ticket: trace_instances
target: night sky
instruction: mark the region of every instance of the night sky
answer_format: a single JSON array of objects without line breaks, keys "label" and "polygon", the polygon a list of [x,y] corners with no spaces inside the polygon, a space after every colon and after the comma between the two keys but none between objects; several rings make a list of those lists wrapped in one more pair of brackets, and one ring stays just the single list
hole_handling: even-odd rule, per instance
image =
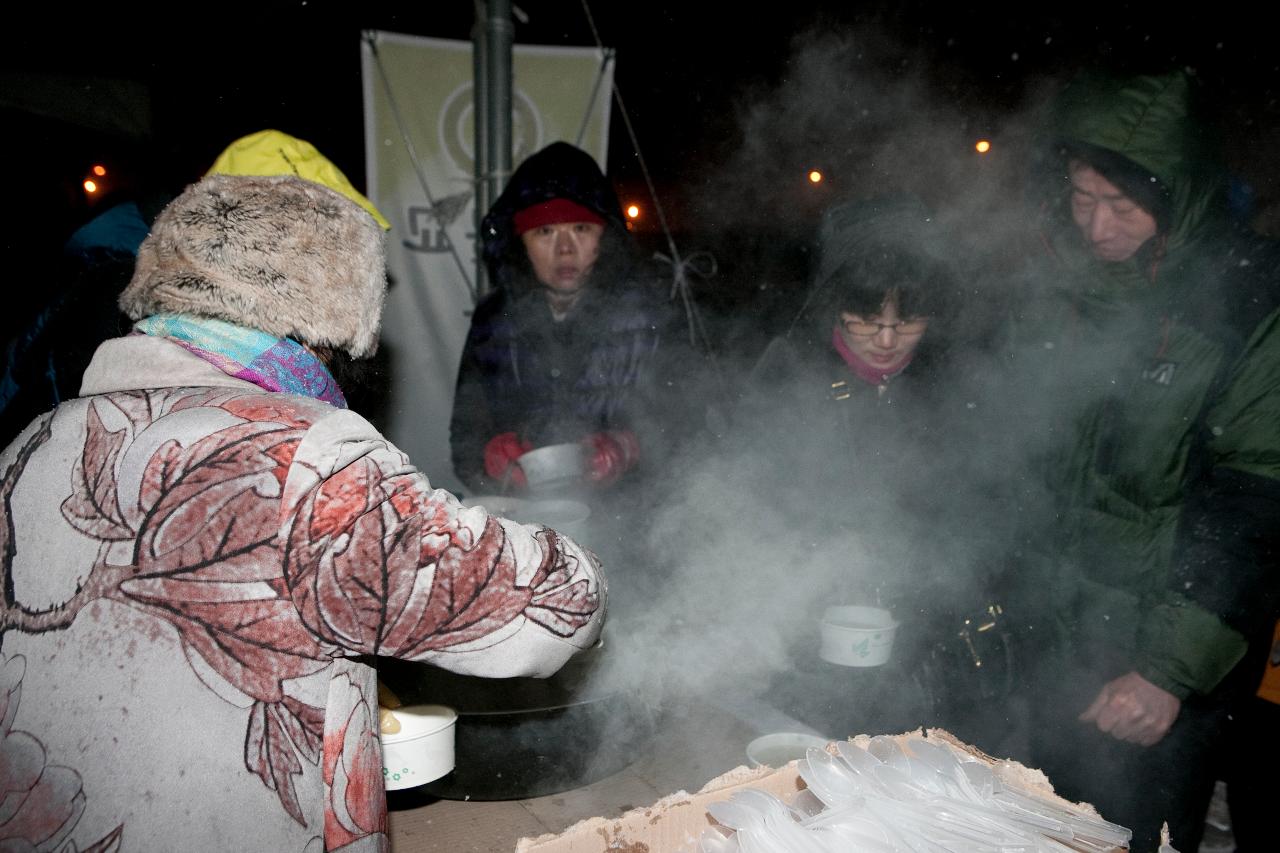
[{"label": "night sky", "polygon": [[[1136,70],[1189,66],[1219,95],[1235,169],[1253,184],[1260,203],[1271,203],[1280,166],[1280,72],[1271,29],[1229,4],[1214,4],[1213,15],[1172,17],[1168,7],[1125,4],[1060,4],[1051,11],[986,4],[932,4],[916,2],[828,3],[797,0],[765,6],[707,2],[591,2],[588,7],[601,40],[618,51],[616,82],[664,206],[681,235],[743,225],[707,213],[708,198],[721,190],[711,172],[743,148],[742,116],[785,91],[807,41],[846,37],[859,56],[849,62],[891,89],[896,74],[929,87],[933,98],[964,119],[960,135],[998,134],[1005,119],[1023,108],[1044,83],[1089,64]],[[5,228],[10,260],[36,264],[91,212],[77,193],[79,179],[93,160],[112,157],[141,164],[140,172],[173,184],[195,178],[229,140],[264,127],[276,127],[312,141],[358,183],[364,183],[359,35],[364,28],[466,40],[474,27],[474,4],[461,0],[408,3],[328,3],[295,1],[196,5],[170,15],[147,5],[113,19],[107,9],[49,4],[10,14],[0,82],[11,193]],[[40,117],[13,105],[13,94],[50,75],[128,79],[149,96],[149,135],[140,140],[95,126],[73,99],[50,95]],[[829,123],[801,142],[778,140],[777,163],[757,176],[766,186],[826,161],[832,178],[825,197],[814,194],[810,215],[831,197],[857,189],[839,178],[850,170],[831,153],[857,148]],[[525,0],[515,30],[518,43],[587,45],[596,42],[582,0]],[[609,170],[624,196],[643,195],[640,163],[615,103]],[[102,111],[118,118],[130,112],[126,104]]]}]

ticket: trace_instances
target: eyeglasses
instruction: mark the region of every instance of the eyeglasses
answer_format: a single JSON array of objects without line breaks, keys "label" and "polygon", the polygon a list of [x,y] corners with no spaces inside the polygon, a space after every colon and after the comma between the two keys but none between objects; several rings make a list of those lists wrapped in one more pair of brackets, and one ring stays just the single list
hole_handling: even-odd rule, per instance
[{"label": "eyeglasses", "polygon": [[899,336],[908,337],[923,334],[928,324],[928,317],[917,317],[890,323],[880,323],[861,320],[847,320],[842,323],[848,333],[856,337],[872,337],[887,329],[893,331]]}]

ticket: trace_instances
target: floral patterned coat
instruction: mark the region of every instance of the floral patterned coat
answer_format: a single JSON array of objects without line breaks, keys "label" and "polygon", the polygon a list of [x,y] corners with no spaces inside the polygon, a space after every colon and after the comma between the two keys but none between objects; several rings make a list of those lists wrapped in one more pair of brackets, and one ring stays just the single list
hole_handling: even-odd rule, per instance
[{"label": "floral patterned coat", "polygon": [[0,559],[4,572],[0,647],[0,848],[82,852],[115,850],[366,851],[389,849],[378,737],[375,670],[358,656],[409,658],[480,677],[547,676],[598,638],[605,611],[606,588],[594,555],[548,528],[521,525],[461,506],[448,492],[438,490],[362,417],[307,398],[266,392],[161,339],[135,335],[104,342],[85,375],[83,394],[30,425],[0,457]]}]

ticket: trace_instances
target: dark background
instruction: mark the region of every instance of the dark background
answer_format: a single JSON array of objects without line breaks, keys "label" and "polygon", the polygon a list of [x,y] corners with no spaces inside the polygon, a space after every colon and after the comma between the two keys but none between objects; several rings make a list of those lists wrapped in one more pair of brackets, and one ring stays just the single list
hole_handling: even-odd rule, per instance
[{"label": "dark background", "polygon": [[[979,137],[1016,140],[1016,122],[1047,84],[1087,65],[1109,65],[1128,70],[1192,68],[1216,96],[1233,169],[1253,192],[1251,214],[1265,231],[1270,227],[1280,165],[1280,66],[1272,29],[1244,4],[1220,4],[1176,14],[1173,5],[1061,4],[1054,8],[910,2],[824,3],[801,0],[769,4],[524,0],[514,29],[517,43],[592,45],[599,41],[617,50],[616,85],[635,134],[634,144],[615,101],[608,169],[623,198],[649,202],[635,233],[649,248],[666,248],[643,175],[646,166],[679,250],[712,249],[720,268],[705,294],[727,306],[771,277],[803,279],[807,242],[824,205],[898,179],[887,174],[869,182],[864,155],[876,130],[828,115],[804,134],[772,125],[758,114],[785,104],[792,86],[805,87],[800,51],[811,43],[835,40],[843,71],[890,91],[897,78],[927,87],[944,123],[931,144],[966,150]],[[364,169],[360,33],[367,28],[461,40],[472,37],[476,7],[462,0],[410,3],[294,2],[90,6],[50,4],[9,13],[0,64],[0,111],[8,190],[4,225],[6,316],[11,320],[40,298],[48,265],[69,233],[122,192],[153,184],[169,192],[198,177],[226,143],[246,133],[272,126],[314,142],[362,188]],[[769,152],[769,162],[743,160],[736,176],[753,190],[727,189],[722,169],[750,146]],[[93,162],[109,164],[110,177],[97,199],[87,199],[80,186]],[[954,185],[928,178],[936,192],[973,193],[976,181],[998,179],[975,168]],[[1005,177],[1018,169],[1013,146],[997,147]],[[816,166],[828,177],[818,188],[803,179]]]}]

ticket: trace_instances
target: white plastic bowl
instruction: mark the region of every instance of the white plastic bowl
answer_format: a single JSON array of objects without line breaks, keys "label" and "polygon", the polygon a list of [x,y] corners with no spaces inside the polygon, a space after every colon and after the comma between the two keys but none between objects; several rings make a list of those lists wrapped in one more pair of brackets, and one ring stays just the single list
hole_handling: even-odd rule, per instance
[{"label": "white plastic bowl", "polygon": [[491,515],[518,521],[523,523],[527,501],[523,498],[501,495],[480,495],[461,499],[461,503],[467,507],[481,506]]},{"label": "white plastic bowl", "polygon": [[542,524],[579,541],[586,532],[586,525],[591,514],[590,507],[582,502],[568,499],[536,498],[523,499],[506,496],[486,495],[467,498],[461,502],[466,506],[482,506],[491,514],[524,524]]},{"label": "white plastic bowl", "polygon": [[394,734],[380,734],[385,790],[398,790],[423,785],[439,779],[453,770],[455,765],[455,733],[457,714],[453,709],[439,705],[417,705],[398,708],[391,712],[400,723],[402,729]]},{"label": "white plastic bowl", "polygon": [[746,748],[746,754],[751,767],[767,766],[776,769],[788,763],[805,757],[806,749],[813,747],[822,749],[829,743],[826,739],[813,735],[794,732],[778,732],[761,736],[751,741]]},{"label": "white plastic bowl", "polygon": [[884,664],[889,658],[898,624],[888,610],[866,606],[827,607],[821,622],[820,658],[829,662],[850,667],[872,667]]},{"label": "white plastic bowl", "polygon": [[581,483],[587,475],[587,462],[585,449],[579,443],[563,443],[536,448],[521,455],[516,461],[523,470],[529,490],[543,490],[559,488]]},{"label": "white plastic bowl", "polygon": [[542,524],[564,534],[577,541],[584,536],[587,522],[591,513],[588,505],[579,501],[564,499],[535,499],[528,501],[522,511],[526,517],[523,521]]}]

